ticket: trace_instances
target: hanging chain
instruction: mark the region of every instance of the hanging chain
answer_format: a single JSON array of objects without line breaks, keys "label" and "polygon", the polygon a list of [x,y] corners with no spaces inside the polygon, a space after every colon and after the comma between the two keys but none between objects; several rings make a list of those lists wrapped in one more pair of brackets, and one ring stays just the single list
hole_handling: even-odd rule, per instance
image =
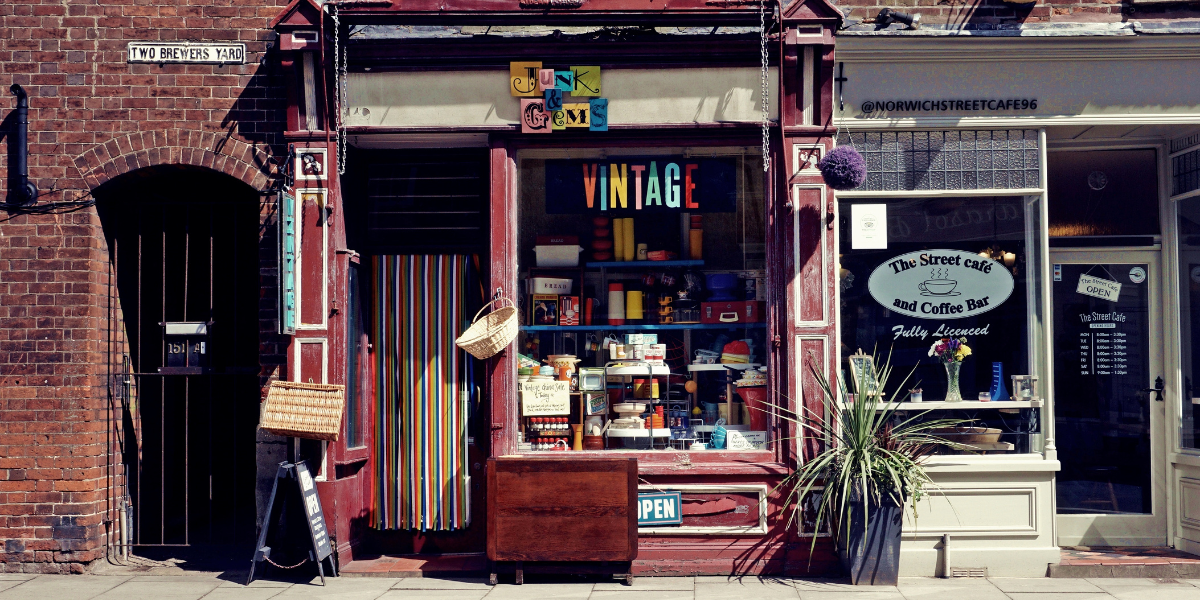
[{"label": "hanging chain", "polygon": [[342,107],[345,102],[347,93],[345,81],[347,71],[348,51],[343,51],[340,47],[340,24],[337,5],[329,2],[330,12],[335,27],[334,40],[335,68],[335,123],[337,143],[337,155],[338,175],[344,174],[346,169],[346,136],[344,130]]},{"label": "hanging chain", "polygon": [[286,570],[293,569],[298,567],[308,562],[308,558],[304,559],[300,562],[290,566],[281,565],[275,562],[268,557],[264,556],[264,560],[270,564],[278,568]]},{"label": "hanging chain", "polygon": [[761,86],[761,102],[762,114],[761,118],[763,167],[764,173],[770,170],[769,116],[768,69],[767,34],[765,14],[768,0],[760,0],[759,5],[760,27]]}]

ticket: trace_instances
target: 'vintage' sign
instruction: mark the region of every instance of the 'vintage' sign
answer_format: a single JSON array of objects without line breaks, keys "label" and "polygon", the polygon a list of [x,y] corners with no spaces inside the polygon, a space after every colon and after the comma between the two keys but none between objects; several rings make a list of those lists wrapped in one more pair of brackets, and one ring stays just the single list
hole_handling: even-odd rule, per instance
[{"label": "'vintage' sign", "polygon": [[689,212],[696,213],[735,212],[737,196],[737,168],[733,158],[669,156],[614,157],[604,160],[570,159],[546,160],[546,213],[551,214],[575,214],[613,211],[632,215],[638,212]]},{"label": "'vintage' sign", "polygon": [[243,43],[167,42],[129,42],[127,46],[127,63],[184,64],[246,64],[246,47]]},{"label": "'vintage' sign", "polygon": [[999,262],[968,251],[944,249],[932,249],[913,252],[895,257],[876,268],[869,278],[868,291],[875,300],[893,312],[912,317],[927,319],[954,319],[974,316],[990,311],[1005,302],[1014,290],[1015,284],[1011,273]]}]

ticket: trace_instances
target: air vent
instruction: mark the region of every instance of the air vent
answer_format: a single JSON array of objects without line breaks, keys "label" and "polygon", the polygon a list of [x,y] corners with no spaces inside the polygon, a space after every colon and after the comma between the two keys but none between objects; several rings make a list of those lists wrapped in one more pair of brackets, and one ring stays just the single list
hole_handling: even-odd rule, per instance
[{"label": "air vent", "polygon": [[952,567],[950,570],[950,577],[955,578],[984,578],[988,577],[988,571],[986,567],[971,568],[963,567]]}]

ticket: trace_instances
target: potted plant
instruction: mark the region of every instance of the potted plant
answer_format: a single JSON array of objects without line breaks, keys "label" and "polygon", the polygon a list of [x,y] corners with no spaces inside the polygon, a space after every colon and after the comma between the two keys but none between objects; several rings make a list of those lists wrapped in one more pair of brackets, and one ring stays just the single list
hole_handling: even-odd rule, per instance
[{"label": "potted plant", "polygon": [[[959,425],[963,421],[950,419],[922,420],[928,412],[906,415],[895,410],[908,376],[885,400],[885,388],[892,371],[890,355],[881,367],[872,360],[863,368],[855,368],[850,384],[839,377],[835,388],[810,358],[809,370],[822,389],[823,412],[803,411],[806,417],[784,414],[783,418],[822,443],[821,449],[780,484],[789,490],[789,506],[809,506],[813,513],[810,517],[818,532],[827,526],[838,549],[839,555],[854,584],[893,585],[897,582],[903,513],[907,504],[914,512],[927,487],[933,484],[922,463],[939,446],[962,447],[933,434],[934,429]],[[854,402],[839,406],[838,398],[849,398],[853,387]]]}]

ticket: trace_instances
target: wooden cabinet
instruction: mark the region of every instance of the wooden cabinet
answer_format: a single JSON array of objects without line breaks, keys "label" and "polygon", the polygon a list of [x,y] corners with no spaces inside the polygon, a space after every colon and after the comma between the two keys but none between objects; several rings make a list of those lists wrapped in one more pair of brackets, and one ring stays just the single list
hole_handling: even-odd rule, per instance
[{"label": "wooden cabinet", "polygon": [[628,563],[637,557],[637,461],[633,458],[584,457],[564,451],[559,457],[501,457],[488,460],[488,558],[494,562],[517,562],[517,582],[521,582],[524,562],[607,562]]}]

